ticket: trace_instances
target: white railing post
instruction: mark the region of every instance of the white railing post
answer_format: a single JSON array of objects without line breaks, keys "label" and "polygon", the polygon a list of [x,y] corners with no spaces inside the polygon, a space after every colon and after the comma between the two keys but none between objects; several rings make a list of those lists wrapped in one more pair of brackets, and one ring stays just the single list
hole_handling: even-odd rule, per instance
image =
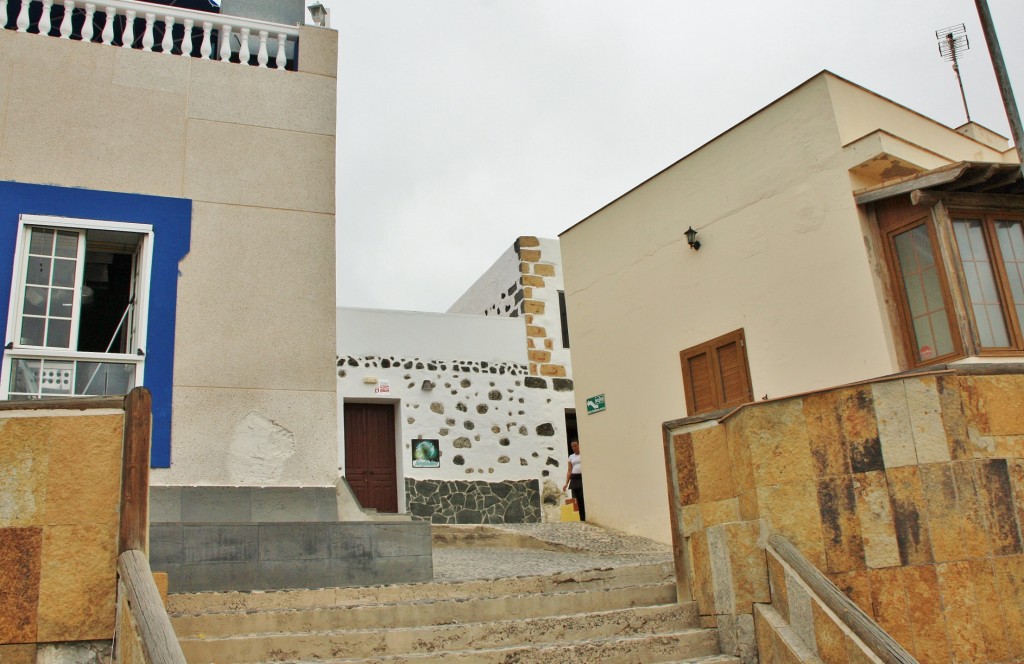
[{"label": "white railing post", "polygon": [[283,33],[278,33],[277,41],[278,45],[277,55],[275,62],[278,70],[284,70],[287,62],[286,45],[287,36]]},{"label": "white railing post", "polygon": [[25,33],[29,26],[29,5],[31,4],[30,0],[22,0],[18,16],[16,22],[17,32],[21,33]]},{"label": "white railing post", "polygon": [[161,44],[162,52],[169,55],[172,54],[173,44],[173,30],[175,22],[175,18],[169,14],[164,17],[164,34]]},{"label": "white railing post", "polygon": [[105,24],[101,36],[101,40],[104,45],[112,45],[114,37],[114,25],[117,14],[115,8],[111,6],[106,6],[105,11]]},{"label": "white railing post", "polygon": [[259,68],[266,68],[269,57],[268,55],[267,44],[268,32],[262,29],[259,33],[260,44],[257,59]]},{"label": "white railing post", "polygon": [[137,12],[134,10],[127,10],[125,15],[126,17],[125,28],[122,34],[122,48],[132,48],[135,36],[134,29],[134,25]]},{"label": "white railing post", "polygon": [[[52,27],[52,6],[53,0],[42,0],[42,12],[37,27],[40,35],[48,35]],[[28,4],[27,2],[23,4]]]},{"label": "white railing post", "polygon": [[203,59],[210,59],[212,51],[211,36],[213,23],[205,20],[202,24],[203,32],[203,38],[200,49],[200,54]]},{"label": "white railing post", "polygon": [[191,57],[193,47],[192,42],[192,33],[194,26],[194,20],[190,18],[185,20],[184,27],[184,31],[181,46],[181,55],[185,57]]},{"label": "white railing post", "polygon": [[85,8],[85,15],[81,33],[81,39],[85,42],[91,42],[94,36],[94,17],[96,5],[93,3],[86,3]]},{"label": "white railing post", "polygon": [[230,62],[232,50],[230,42],[231,36],[231,26],[227,24],[222,24],[220,28],[219,37],[219,59],[224,62]]},{"label": "white railing post", "polygon": [[145,12],[145,28],[143,38],[142,40],[143,50],[150,52],[153,50],[153,46],[155,42],[154,34],[155,20],[155,14],[151,12]]},{"label": "white railing post", "polygon": [[242,28],[241,33],[239,53],[239,63],[244,65],[248,63],[250,57],[249,40],[251,30],[248,28]]},{"label": "white railing post", "polygon": [[64,13],[60,28],[60,39],[70,39],[72,32],[73,24],[72,26],[73,13],[76,5],[75,0],[64,0]]}]

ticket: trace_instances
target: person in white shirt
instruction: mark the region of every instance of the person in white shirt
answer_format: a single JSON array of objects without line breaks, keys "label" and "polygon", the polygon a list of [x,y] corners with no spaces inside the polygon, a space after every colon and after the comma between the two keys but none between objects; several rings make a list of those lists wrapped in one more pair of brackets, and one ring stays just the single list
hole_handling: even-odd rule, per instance
[{"label": "person in white shirt", "polygon": [[569,457],[569,466],[563,491],[567,488],[571,489],[572,495],[576,503],[581,521],[586,521],[585,514],[584,492],[582,474],[582,465],[578,440],[572,440],[571,445],[572,453]]}]

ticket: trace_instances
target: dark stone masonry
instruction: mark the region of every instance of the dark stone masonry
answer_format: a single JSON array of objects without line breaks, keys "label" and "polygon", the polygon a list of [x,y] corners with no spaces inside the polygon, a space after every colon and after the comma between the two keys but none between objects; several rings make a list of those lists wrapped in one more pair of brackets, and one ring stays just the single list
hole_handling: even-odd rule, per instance
[{"label": "dark stone masonry", "polygon": [[456,480],[418,480],[406,477],[405,482],[408,511],[415,517],[429,519],[432,523],[459,524],[539,523],[541,519],[539,482],[535,479],[495,482]]}]

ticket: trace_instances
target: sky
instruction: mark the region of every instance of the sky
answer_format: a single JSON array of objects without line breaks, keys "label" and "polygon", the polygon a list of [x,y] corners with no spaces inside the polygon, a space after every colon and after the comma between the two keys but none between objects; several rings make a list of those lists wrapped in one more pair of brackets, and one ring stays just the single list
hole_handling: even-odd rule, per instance
[{"label": "sky", "polygon": [[[1008,137],[1010,133],[973,0],[716,0],[323,0],[339,33],[337,175],[337,302],[343,306],[444,312],[521,235],[553,237],[824,69],[954,128],[966,120],[952,66],[940,58],[934,32],[963,22],[971,45],[959,63],[972,120]],[[1010,37],[1024,25],[1024,1],[988,0],[1017,99],[1024,93],[1024,39]]]}]

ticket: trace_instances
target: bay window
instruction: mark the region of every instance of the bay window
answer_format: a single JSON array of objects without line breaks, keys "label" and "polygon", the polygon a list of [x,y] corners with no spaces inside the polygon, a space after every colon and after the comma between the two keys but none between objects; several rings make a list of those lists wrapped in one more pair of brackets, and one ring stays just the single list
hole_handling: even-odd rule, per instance
[{"label": "bay window", "polygon": [[124,394],[143,380],[147,300],[153,234],[150,225],[22,215],[19,225],[0,390],[0,398],[23,399],[64,396]]}]

